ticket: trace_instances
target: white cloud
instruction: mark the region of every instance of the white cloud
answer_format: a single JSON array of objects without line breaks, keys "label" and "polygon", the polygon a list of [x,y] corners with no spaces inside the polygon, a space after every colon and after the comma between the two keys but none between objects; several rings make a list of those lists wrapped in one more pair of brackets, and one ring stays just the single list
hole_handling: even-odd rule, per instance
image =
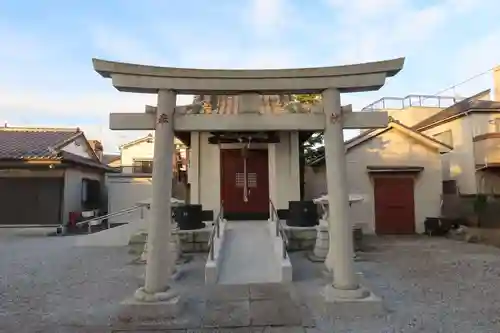
[{"label": "white cloud", "polygon": [[291,6],[288,2],[288,0],[251,0],[249,8],[244,11],[244,18],[248,20],[255,32],[261,37],[273,37],[280,33],[282,29],[288,25],[289,15]]},{"label": "white cloud", "polygon": [[359,23],[359,18],[364,19],[371,18],[378,15],[389,12],[396,12],[405,6],[408,1],[404,0],[348,0],[350,1],[342,0],[326,0],[334,9],[342,11],[342,15],[353,15],[345,19],[357,21]]},{"label": "white cloud", "polygon": [[[452,43],[449,50],[443,49],[440,43],[443,37],[454,35],[449,30],[461,24],[470,24],[473,16],[468,14],[480,11],[499,12],[499,0],[437,0],[426,6],[414,0],[323,0],[330,5],[318,20],[302,12],[295,0],[250,0],[231,14],[242,15],[242,24],[251,28],[251,33],[242,37],[238,28],[223,28],[223,18],[211,26],[202,25],[208,30],[201,32],[196,22],[183,22],[185,28],[153,19],[150,27],[142,27],[143,35],[130,24],[130,29],[122,30],[110,23],[93,22],[86,33],[89,38],[84,48],[89,54],[88,65],[75,69],[71,63],[60,65],[66,60],[61,57],[62,43],[40,39],[35,31],[21,31],[16,27],[0,27],[0,40],[17,48],[0,48],[0,59],[8,59],[4,68],[0,67],[0,121],[6,120],[11,123],[32,123],[46,117],[58,119],[69,126],[79,126],[82,119],[91,124],[81,126],[91,138],[102,137],[106,151],[115,151],[117,146],[142,135],[138,132],[115,132],[108,130],[108,115],[112,112],[142,112],[145,104],[156,104],[155,96],[117,92],[111,88],[111,82],[91,73],[90,57],[95,56],[114,60],[161,65],[181,65],[185,67],[220,68],[272,68],[301,67],[309,65],[351,63],[403,56],[421,58],[428,52],[442,50],[448,58],[440,75],[448,75],[451,84],[500,62],[500,31],[491,30],[476,40],[464,41],[463,47]],[[357,109],[382,96],[382,93],[343,95],[343,103],[353,103]],[[490,77],[477,80],[467,93],[491,81]],[[181,96],[178,104],[190,103],[192,96]],[[46,60],[56,55],[60,63],[47,64]],[[24,73],[29,73],[30,79],[12,81],[18,77],[29,76]],[[173,53],[165,53],[164,45],[169,45]],[[293,41],[291,37],[300,32],[304,35]],[[63,68],[59,73],[49,66],[58,66]],[[398,84],[402,77],[396,77],[394,85]],[[302,2],[300,6],[315,6]],[[189,12],[187,5],[182,8]]]},{"label": "white cloud", "polygon": [[163,57],[153,49],[154,45],[145,43],[139,38],[130,33],[131,31],[124,33],[118,30],[108,26],[99,25],[95,25],[90,28],[91,39],[93,46],[99,51],[98,57],[102,57],[117,61],[139,63],[145,63],[155,65],[159,65],[168,63],[168,60]]},{"label": "white cloud", "polygon": [[[146,104],[156,105],[156,95],[121,93],[117,91],[103,92],[86,92],[76,90],[70,93],[66,91],[60,94],[49,90],[32,90],[28,92],[0,86],[0,121],[5,122],[12,126],[28,125],[33,126],[56,126],[79,127],[84,129],[89,139],[101,139],[106,151],[117,151],[118,146],[142,135],[142,131],[109,131],[109,114],[125,112],[143,112]],[[179,95],[177,99],[177,105],[189,104],[192,100],[192,95]],[[42,124],[44,118],[56,119],[57,124]],[[90,125],[81,125],[89,121],[93,123]]]}]

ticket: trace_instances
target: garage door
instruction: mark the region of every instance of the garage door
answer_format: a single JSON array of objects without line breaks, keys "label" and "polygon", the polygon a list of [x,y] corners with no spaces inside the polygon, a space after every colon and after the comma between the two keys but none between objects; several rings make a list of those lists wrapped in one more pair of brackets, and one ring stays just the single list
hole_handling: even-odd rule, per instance
[{"label": "garage door", "polygon": [[0,178],[0,224],[7,225],[53,225],[60,224],[61,210],[61,199],[63,188],[63,178]]},{"label": "garage door", "polygon": [[399,177],[374,177],[374,184],[375,212],[375,226],[377,234],[413,234],[415,230],[414,185],[414,177]]}]

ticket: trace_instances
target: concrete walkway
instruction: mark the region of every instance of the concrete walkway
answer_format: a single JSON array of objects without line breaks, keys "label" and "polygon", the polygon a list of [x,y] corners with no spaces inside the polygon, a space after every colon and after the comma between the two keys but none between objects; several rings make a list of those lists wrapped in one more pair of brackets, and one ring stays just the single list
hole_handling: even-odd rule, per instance
[{"label": "concrete walkway", "polygon": [[218,283],[221,284],[239,284],[280,282],[280,278],[279,271],[280,267],[275,257],[271,236],[269,232],[267,221],[240,221],[229,223],[222,255],[222,260]]}]

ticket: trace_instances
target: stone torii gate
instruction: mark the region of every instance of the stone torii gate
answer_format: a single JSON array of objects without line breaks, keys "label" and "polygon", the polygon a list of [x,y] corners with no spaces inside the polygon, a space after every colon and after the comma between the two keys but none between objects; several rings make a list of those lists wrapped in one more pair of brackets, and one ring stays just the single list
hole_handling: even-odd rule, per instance
[{"label": "stone torii gate", "polygon": [[[159,67],[115,62],[93,59],[94,70],[105,78],[111,78],[113,86],[120,91],[158,94],[157,108],[148,107],[145,113],[119,113],[110,115],[110,128],[116,130],[155,130],[152,204],[149,225],[148,250],[145,285],[134,294],[137,300],[150,302],[176,299],[176,294],[168,285],[173,263],[170,259],[169,248],[171,233],[170,201],[164,199],[171,197],[172,159],[174,132],[261,131],[324,131],[327,188],[329,197],[329,225],[331,257],[328,264],[333,268],[333,282],[327,287],[326,300],[354,300],[367,297],[369,293],[360,286],[354,270],[352,232],[348,214],[349,208],[343,128],[354,128],[361,129],[386,127],[388,120],[387,112],[342,112],[340,94],[345,93],[377,90],[383,86],[387,77],[395,76],[403,68],[404,58],[383,61],[332,67],[272,70],[212,70]],[[267,94],[296,94],[315,93],[322,94],[322,108],[308,112],[271,114],[262,113],[255,110],[255,97]],[[239,95],[244,103],[240,108],[242,114],[210,114],[189,112],[188,108],[176,107],[176,94],[217,95]]]}]

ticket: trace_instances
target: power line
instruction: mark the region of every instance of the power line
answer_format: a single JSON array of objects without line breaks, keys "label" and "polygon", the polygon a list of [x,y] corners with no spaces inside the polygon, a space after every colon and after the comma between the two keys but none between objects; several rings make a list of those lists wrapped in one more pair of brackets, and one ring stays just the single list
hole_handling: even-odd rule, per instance
[{"label": "power line", "polygon": [[431,96],[436,96],[442,94],[442,93],[455,88],[459,86],[469,82],[477,78],[490,72],[494,70],[497,66],[495,66],[485,71],[475,75],[459,83],[453,85],[445,89],[438,92]]}]

